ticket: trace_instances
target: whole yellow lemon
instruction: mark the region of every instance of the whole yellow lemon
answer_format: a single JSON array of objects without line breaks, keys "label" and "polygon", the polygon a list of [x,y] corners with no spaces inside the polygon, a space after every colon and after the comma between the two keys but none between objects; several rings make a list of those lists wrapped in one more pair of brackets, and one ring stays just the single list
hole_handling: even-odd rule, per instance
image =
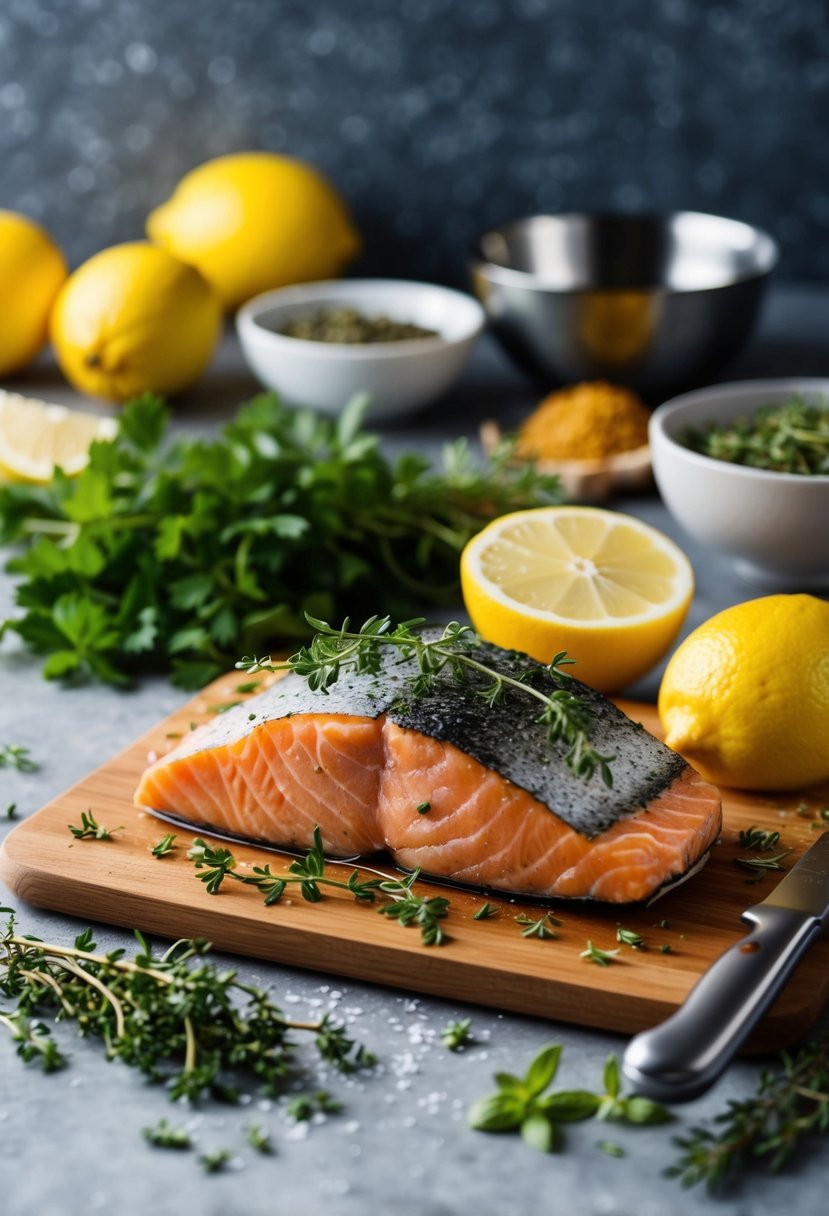
[{"label": "whole yellow lemon", "polygon": [[719,613],[695,630],[675,652],[665,671],[659,694],[659,710],[667,741],[710,781],[750,789],[799,789],[829,779],[829,603],[807,594],[768,596],[743,603]]},{"label": "whole yellow lemon", "polygon": [[217,296],[198,271],[157,246],[142,241],[114,246],[95,255],[72,274],[61,290],[52,313],[51,335],[61,368],[75,387],[84,393],[120,401],[149,390],[172,396],[196,379],[212,355],[221,327],[221,309]]},{"label": "whole yellow lemon", "polygon": [[224,309],[233,309],[260,292],[290,284],[336,277],[359,252],[362,244],[342,199],[320,173],[300,160],[265,152],[229,154],[203,164],[184,177],[169,200],[149,214],[146,231],[152,240],[199,269],[219,293]]},{"label": "whole yellow lemon", "polygon": [[67,266],[61,251],[42,227],[26,217],[12,211],[0,210],[0,376],[5,376],[26,365],[39,351],[47,339],[49,314],[56,295],[67,274]]}]

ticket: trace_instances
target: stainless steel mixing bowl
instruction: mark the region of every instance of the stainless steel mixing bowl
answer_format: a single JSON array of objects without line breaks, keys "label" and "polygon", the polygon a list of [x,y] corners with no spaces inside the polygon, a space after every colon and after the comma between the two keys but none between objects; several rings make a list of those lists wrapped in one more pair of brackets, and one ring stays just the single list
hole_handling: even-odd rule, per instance
[{"label": "stainless steel mixing bowl", "polygon": [[742,222],[695,212],[679,212],[663,215],[564,214],[532,216],[484,233],[469,262],[475,290],[501,343],[523,368],[548,382],[567,382],[600,377],[652,394],[711,378],[745,341],[754,324],[765,285],[777,259],[777,244],[767,233]]}]

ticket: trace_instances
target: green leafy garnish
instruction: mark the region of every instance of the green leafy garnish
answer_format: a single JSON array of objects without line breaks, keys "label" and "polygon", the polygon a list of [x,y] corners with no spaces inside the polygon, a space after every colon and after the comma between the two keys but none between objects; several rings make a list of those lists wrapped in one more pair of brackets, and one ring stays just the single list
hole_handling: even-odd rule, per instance
[{"label": "green leafy garnish", "polygon": [[760,851],[769,851],[777,846],[780,838],[779,831],[761,828],[753,826],[739,831],[739,841],[741,848]]},{"label": "green leafy garnish", "polygon": [[457,1050],[473,1041],[470,1017],[448,1023],[440,1032],[443,1043],[451,1051]]},{"label": "green leafy garnish", "polygon": [[223,1171],[232,1158],[232,1154],[229,1149],[219,1148],[199,1155],[198,1159],[205,1172],[209,1174],[214,1174]]},{"label": "green leafy garnish", "polygon": [[168,833],[159,840],[150,850],[153,856],[157,858],[161,858],[168,855],[174,851],[175,847],[176,834],[172,833]]},{"label": "green leafy garnish", "polygon": [[644,938],[638,932],[619,926],[616,932],[616,940],[621,943],[628,945],[634,949],[645,949],[645,943]]},{"label": "green leafy garnish", "polygon": [[[428,694],[444,669],[460,682],[468,681],[472,673],[484,683],[474,691],[490,706],[500,705],[507,693],[533,698],[540,706],[536,722],[545,726],[550,743],[563,742],[568,749],[564,760],[576,775],[589,780],[598,769],[606,786],[613,786],[610,764],[614,758],[595,751],[588,736],[595,718],[587,702],[568,686],[569,676],[562,668],[574,662],[562,650],[546,666],[529,667],[508,675],[488,663],[478,635],[468,626],[451,621],[436,638],[422,634],[423,618],[416,618],[393,625],[390,616],[368,618],[357,632],[351,630],[348,618],[339,629],[309,614],[306,620],[317,632],[312,641],[284,662],[275,664],[254,658],[243,658],[235,667],[247,671],[291,671],[306,678],[310,689],[326,692],[346,669],[365,674],[377,674],[381,667],[383,650],[396,649],[404,660],[410,660],[417,669],[409,683],[414,697]],[[552,691],[537,687],[533,679],[539,671],[554,683]]]},{"label": "green leafy garnish", "polygon": [[[38,767],[37,763],[31,759],[29,749],[19,745],[4,744],[0,746],[0,768],[11,767],[20,772],[32,772],[37,771]],[[3,632],[0,628],[0,637]]]},{"label": "green leafy garnish", "polygon": [[81,827],[70,824],[67,827],[72,836],[77,839],[94,839],[104,841],[113,840],[113,832],[122,831],[122,827],[111,829],[98,823],[90,809],[81,813]]},{"label": "green leafy garnish", "polygon": [[486,901],[473,915],[473,920],[482,920],[489,919],[497,915],[497,908],[488,901]]},{"label": "green leafy garnish", "polygon": [[558,937],[554,927],[561,926],[561,921],[548,911],[536,920],[523,914],[515,917],[516,923],[521,927],[521,936],[526,937],[536,937],[540,939],[554,939]]},{"label": "green leafy garnish", "polygon": [[261,1128],[259,1125],[253,1124],[248,1127],[246,1133],[246,1138],[249,1145],[262,1155],[273,1155],[275,1151],[269,1133]]},{"label": "green leafy garnish", "polygon": [[192,1147],[192,1140],[185,1128],[174,1128],[162,1117],[154,1127],[146,1127],[142,1129],[142,1135],[149,1143],[156,1147],[179,1150],[185,1150]]},{"label": "green leafy garnish", "polygon": [[812,405],[796,394],[781,402],[759,407],[752,417],[742,417],[723,425],[712,423],[701,430],[688,430],[682,438],[685,445],[695,451],[715,459],[770,471],[804,475],[829,475],[829,403],[824,399]]},{"label": "green leafy garnish", "polygon": [[262,395],[243,407],[217,440],[183,437],[167,442],[169,411],[160,399],[148,394],[125,405],[115,440],[92,444],[88,466],[74,479],[58,471],[49,486],[7,485],[0,487],[0,544],[18,544],[22,551],[7,564],[18,581],[19,616],[1,623],[0,630],[15,630],[30,649],[45,656],[44,675],[51,679],[90,677],[125,685],[142,672],[171,669],[182,687],[198,688],[231,666],[236,656],[308,636],[305,614],[336,616],[370,613],[381,585],[389,611],[404,616],[425,602],[450,602],[458,596],[458,556],[468,540],[496,515],[560,500],[558,481],[512,461],[505,445],[479,468],[463,440],[444,449],[442,470],[433,473],[426,457],[412,451],[391,465],[381,452],[377,436],[361,430],[362,406],[354,402],[335,420],[283,407],[273,395]]},{"label": "green leafy garnish", "polygon": [[766,873],[786,870],[782,863],[792,850],[785,849],[772,856],[738,857],[734,859],[734,863],[737,867],[751,871],[753,876],[745,881],[751,884],[755,884],[761,881]]},{"label": "green leafy garnish", "polygon": [[580,957],[589,962],[605,967],[609,966],[620,952],[618,948],[614,950],[604,950],[595,946],[592,940],[588,940],[585,951],[580,952]]}]

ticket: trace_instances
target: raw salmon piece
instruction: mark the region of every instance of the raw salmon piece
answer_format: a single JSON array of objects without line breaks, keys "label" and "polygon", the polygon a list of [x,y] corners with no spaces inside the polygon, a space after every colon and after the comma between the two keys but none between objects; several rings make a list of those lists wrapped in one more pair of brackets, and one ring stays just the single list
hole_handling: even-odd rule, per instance
[{"label": "raw salmon piece", "polygon": [[[476,695],[484,685],[474,676],[460,684],[446,669],[423,696],[413,697],[409,680],[417,669],[395,653],[385,657],[379,673],[345,672],[327,694],[293,675],[186,737],[177,748],[148,768],[135,795],[138,804],[206,828],[293,849],[309,848],[316,824],[331,856],[356,856],[386,849],[400,865],[459,882],[515,893],[622,903],[644,900],[700,863],[720,831],[720,795],[680,758],[591,688],[568,681],[593,711],[592,739],[599,752],[612,755],[613,788],[575,776],[566,763],[566,745],[551,743],[533,698],[511,691],[494,710]],[[479,652],[491,667],[551,691],[561,686],[547,669],[524,656],[483,645]]]}]

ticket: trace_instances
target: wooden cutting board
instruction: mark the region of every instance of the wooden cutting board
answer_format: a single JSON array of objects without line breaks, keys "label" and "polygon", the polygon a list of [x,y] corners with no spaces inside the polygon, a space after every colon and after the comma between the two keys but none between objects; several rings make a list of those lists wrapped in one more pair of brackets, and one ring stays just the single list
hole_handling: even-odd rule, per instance
[{"label": "wooden cutting board", "polygon": [[[555,909],[562,922],[556,941],[522,937],[516,915],[540,916],[538,906],[488,897],[498,907],[495,918],[476,922],[472,916],[484,900],[479,894],[421,883],[423,893],[450,895],[452,909],[444,925],[450,940],[443,947],[423,947],[417,928],[407,928],[338,892],[313,905],[294,894],[267,908],[256,889],[228,882],[212,897],[185,856],[193,835],[178,828],[175,853],[156,860],[149,850],[171,827],[132,806],[132,795],[148,757],[163,754],[196,722],[207,721],[221,704],[240,700],[237,673],[221,679],[121,753],[16,827],[6,838],[0,856],[0,873],[14,893],[32,904],[92,920],[141,929],[170,938],[204,936],[223,950],[496,1008],[615,1031],[634,1032],[662,1020],[677,1008],[704,969],[743,932],[739,918],[744,907],[763,898],[781,875],[768,875],[754,886],[733,862],[739,854],[738,830],[755,825],[779,830],[791,864],[816,837],[809,821],[798,813],[799,797],[725,793],[723,837],[703,871],[649,907],[621,908],[558,904]],[[810,1028],[829,997],[829,942],[820,942],[810,953],[752,1041],[757,1049],[792,1044]],[[623,946],[611,965],[602,967],[579,958],[589,939],[603,949],[617,949],[616,932],[619,925],[640,932],[647,945],[642,951]],[[66,827],[88,809],[107,827],[124,826],[112,841],[74,840]],[[269,862],[276,871],[292,859],[251,846],[232,844],[241,866]],[[655,707],[622,702],[625,711],[658,734]],[[807,799],[813,811],[829,803],[828,787]]]}]

